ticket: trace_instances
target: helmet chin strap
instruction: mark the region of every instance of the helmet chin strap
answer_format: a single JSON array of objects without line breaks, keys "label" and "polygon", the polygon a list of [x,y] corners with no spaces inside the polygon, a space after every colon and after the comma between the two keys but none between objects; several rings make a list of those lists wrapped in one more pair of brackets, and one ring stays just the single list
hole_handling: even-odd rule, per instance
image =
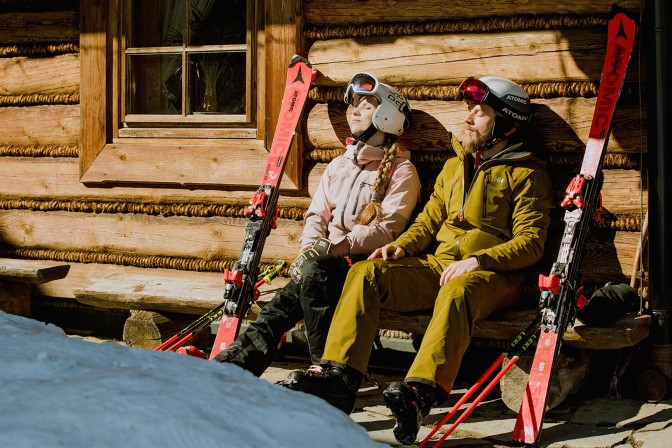
[{"label": "helmet chin strap", "polygon": [[353,135],[354,139],[354,144],[357,144],[359,142],[365,143],[368,139],[372,137],[379,130],[372,124],[371,124],[368,129],[367,129],[358,136]]}]

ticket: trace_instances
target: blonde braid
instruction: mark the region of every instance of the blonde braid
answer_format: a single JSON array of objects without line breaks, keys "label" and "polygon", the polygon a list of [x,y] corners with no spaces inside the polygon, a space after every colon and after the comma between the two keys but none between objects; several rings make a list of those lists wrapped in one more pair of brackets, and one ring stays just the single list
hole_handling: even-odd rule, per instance
[{"label": "blonde braid", "polygon": [[356,220],[357,224],[363,225],[367,225],[378,222],[382,214],[381,198],[378,197],[378,192],[387,180],[389,175],[392,170],[398,149],[398,144],[387,139],[383,148],[384,154],[377,172],[377,176],[372,188],[371,200],[360,212]]}]

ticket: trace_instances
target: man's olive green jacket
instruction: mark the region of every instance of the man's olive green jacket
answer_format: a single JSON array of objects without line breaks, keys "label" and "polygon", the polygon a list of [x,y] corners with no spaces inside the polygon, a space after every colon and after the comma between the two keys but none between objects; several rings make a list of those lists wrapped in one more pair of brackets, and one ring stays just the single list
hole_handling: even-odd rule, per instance
[{"label": "man's olive green jacket", "polygon": [[469,184],[465,183],[466,173],[473,169],[474,158],[465,154],[459,142],[453,136],[453,146],[457,155],[447,161],[436,180],[434,190],[423,210],[409,228],[394,243],[404,248],[407,256],[418,256],[436,247],[428,261],[440,272],[450,263],[470,257],[477,257],[480,269],[495,271],[512,271],[527,267],[539,260],[542,254],[551,218],[553,192],[551,182],[545,168],[545,164],[520,144],[513,145],[481,163]]}]

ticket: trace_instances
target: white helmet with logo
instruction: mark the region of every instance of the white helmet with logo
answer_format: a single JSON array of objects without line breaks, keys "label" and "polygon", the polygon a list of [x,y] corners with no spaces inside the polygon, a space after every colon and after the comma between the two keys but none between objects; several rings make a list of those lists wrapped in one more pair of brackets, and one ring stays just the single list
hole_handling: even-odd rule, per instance
[{"label": "white helmet with logo", "polygon": [[360,136],[360,140],[364,141],[378,130],[394,136],[399,136],[410,126],[411,118],[411,109],[408,100],[394,88],[386,84],[380,83],[376,77],[368,73],[361,72],[354,75],[346,89],[344,100],[348,105],[357,105],[359,101],[359,96],[375,96],[378,100],[379,104],[374,113],[372,127]]}]

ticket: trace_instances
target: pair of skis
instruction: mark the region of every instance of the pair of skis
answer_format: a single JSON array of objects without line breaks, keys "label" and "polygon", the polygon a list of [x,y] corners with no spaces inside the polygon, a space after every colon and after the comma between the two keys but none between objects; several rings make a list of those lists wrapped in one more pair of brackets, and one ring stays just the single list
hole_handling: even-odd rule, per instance
[{"label": "pair of skis", "polygon": [[267,275],[258,275],[260,260],[267,236],[276,228],[277,210],[280,182],[284,172],[289,151],[312,84],[316,75],[316,71],[307,59],[294,54],[289,64],[281,108],[270,150],[261,185],[253,195],[244,213],[247,220],[245,227],[245,237],[241,251],[231,270],[224,269],[224,301],[216,307],[159,346],[155,350],[177,350],[198,332],[209,327],[210,322],[220,319],[220,326],[208,359],[212,359],[231,344],[238,334],[243,320],[252,304],[259,296],[258,288],[265,280],[277,275],[284,265],[277,264]]},{"label": "pair of skis", "polygon": [[[565,209],[564,220],[564,230],[558,255],[548,276],[540,275],[539,281],[540,295],[540,311],[536,318],[514,341],[511,348],[515,353],[509,362],[462,414],[434,446],[438,446],[490,391],[517,360],[520,352],[532,343],[536,333],[518,348],[514,347],[530,329],[530,325],[539,325],[540,329],[535,354],[527,384],[512,436],[515,441],[535,446],[539,441],[552,377],[564,333],[574,323],[576,312],[587,302],[581,292],[580,264],[592,220],[599,217],[600,195],[602,176],[601,170],[608,142],[614,111],[624,82],[627,66],[632,53],[638,25],[624,10],[614,5],[608,24],[607,52],[602,72],[596,104],[588,140],[580,172],[565,190],[567,194],[561,205]],[[449,412],[419,446],[423,447],[429,440],[485,381],[509,354],[504,352],[476,383]]]}]

